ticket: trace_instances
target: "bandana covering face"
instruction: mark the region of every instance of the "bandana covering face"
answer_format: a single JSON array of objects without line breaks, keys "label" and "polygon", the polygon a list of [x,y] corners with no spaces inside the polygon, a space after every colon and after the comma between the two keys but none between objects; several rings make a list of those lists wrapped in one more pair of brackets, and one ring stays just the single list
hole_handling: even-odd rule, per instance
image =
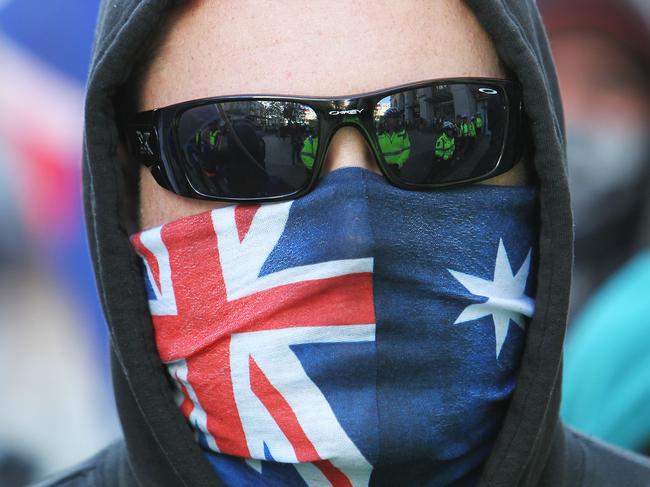
[{"label": "bandana covering face", "polygon": [[515,385],[527,320],[534,310],[534,264],[536,249],[536,193],[532,188],[477,185],[434,192],[405,191],[391,186],[383,177],[359,168],[346,168],[328,174],[314,191],[299,200],[258,206],[231,206],[188,217],[136,235],[131,240],[145,262],[145,277],[159,354],[177,387],[178,402],[220,479],[226,486],[260,486],[473,485],[491,449]]}]

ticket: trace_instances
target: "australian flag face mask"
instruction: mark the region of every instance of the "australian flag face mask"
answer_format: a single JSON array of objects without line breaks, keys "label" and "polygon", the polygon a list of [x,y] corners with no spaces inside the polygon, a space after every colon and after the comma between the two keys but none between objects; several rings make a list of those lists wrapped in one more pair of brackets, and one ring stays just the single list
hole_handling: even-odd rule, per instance
[{"label": "australian flag face mask", "polygon": [[313,192],[298,200],[258,206],[231,206],[189,217],[135,235],[131,240],[145,262],[145,276],[158,351],[177,388],[179,405],[223,484],[261,486],[472,485],[489,454],[514,388],[528,320],[533,314],[537,234],[536,191],[529,187],[470,186],[434,192],[412,192],[393,187],[382,177],[360,168],[346,168],[329,173]]}]

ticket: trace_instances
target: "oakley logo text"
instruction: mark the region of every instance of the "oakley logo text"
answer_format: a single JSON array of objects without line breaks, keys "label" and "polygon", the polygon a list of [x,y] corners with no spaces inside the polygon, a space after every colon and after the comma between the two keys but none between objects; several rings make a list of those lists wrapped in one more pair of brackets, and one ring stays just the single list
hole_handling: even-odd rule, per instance
[{"label": "oakley logo text", "polygon": [[348,110],[335,110],[329,111],[330,116],[331,115],[357,115],[361,113],[365,109],[350,109]]},{"label": "oakley logo text", "polygon": [[136,135],[139,143],[139,151],[140,155],[152,155],[154,154],[149,144],[149,138],[152,133],[149,132],[136,131]]}]

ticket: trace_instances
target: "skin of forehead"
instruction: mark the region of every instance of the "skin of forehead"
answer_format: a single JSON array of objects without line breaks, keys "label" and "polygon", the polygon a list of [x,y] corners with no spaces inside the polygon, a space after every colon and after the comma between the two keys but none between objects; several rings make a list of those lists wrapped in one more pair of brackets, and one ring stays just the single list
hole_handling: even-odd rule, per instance
[{"label": "skin of forehead", "polygon": [[[240,94],[284,94],[314,96],[340,96],[357,94],[428,79],[459,77],[505,77],[496,52],[488,36],[461,0],[404,0],[400,1],[376,0],[369,1],[317,0],[307,3],[297,0],[201,0],[192,2],[178,9],[166,23],[159,45],[142,78],[139,89],[139,110],[147,110],[201,97]],[[147,228],[223,205],[180,197],[158,186],[148,171],[142,169],[140,181],[140,227]],[[369,155],[365,142],[353,128],[342,128],[333,139],[327,157],[337,168]],[[515,167],[511,172],[489,181],[494,184],[516,184],[521,182],[520,168]]]}]

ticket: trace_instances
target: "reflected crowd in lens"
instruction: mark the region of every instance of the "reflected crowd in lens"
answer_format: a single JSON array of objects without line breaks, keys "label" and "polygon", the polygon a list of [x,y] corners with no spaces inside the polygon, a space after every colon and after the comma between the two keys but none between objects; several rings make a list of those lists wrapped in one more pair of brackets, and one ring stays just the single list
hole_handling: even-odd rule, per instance
[{"label": "reflected crowd in lens", "polygon": [[[306,104],[277,100],[247,100],[208,104],[191,108],[181,114],[178,123],[179,146],[193,187],[198,193],[235,197],[240,194],[248,194],[252,197],[296,192],[311,180],[319,148],[319,115]],[[506,96],[497,89],[484,87],[478,84],[459,83],[434,85],[423,88],[398,92],[379,100],[372,109],[345,116],[354,118],[373,117],[368,122],[375,132],[370,134],[383,158],[383,167],[401,181],[412,185],[461,181],[483,176],[493,170],[498,161],[507,121]]]},{"label": "reflected crowd in lens", "polygon": [[193,173],[192,182],[198,192],[208,194],[217,194],[229,197],[244,193],[254,196],[291,192],[305,185],[310,179],[318,146],[317,119],[316,113],[309,107],[295,103],[276,101],[234,101],[207,105],[190,109],[181,115],[179,123],[179,136],[184,158],[188,162],[187,169]]},{"label": "reflected crowd in lens", "polygon": [[381,100],[375,111],[375,121],[380,149],[390,170],[404,181],[414,184],[445,183],[470,179],[481,176],[492,171],[497,163],[507,119],[507,109],[503,94],[494,89],[471,84],[455,84],[451,85],[438,85],[397,93]]}]

